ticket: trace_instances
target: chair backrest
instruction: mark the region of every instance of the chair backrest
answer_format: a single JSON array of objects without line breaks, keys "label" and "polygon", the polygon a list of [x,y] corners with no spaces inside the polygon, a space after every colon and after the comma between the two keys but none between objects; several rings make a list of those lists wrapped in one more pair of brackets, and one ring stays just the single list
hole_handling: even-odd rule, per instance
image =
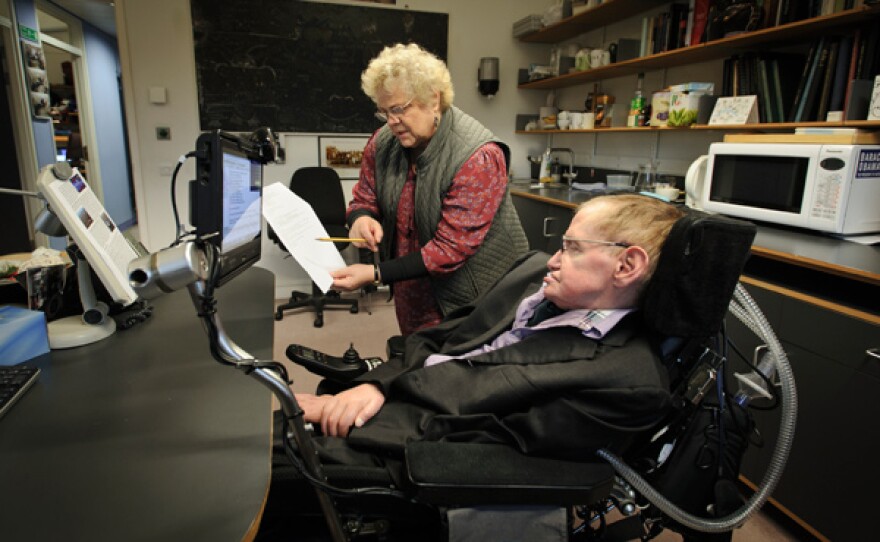
[{"label": "chair backrest", "polygon": [[734,290],[749,254],[757,228],[751,223],[689,209],[687,214],[674,224],[663,246],[656,271],[645,291],[642,302],[643,316],[649,328],[666,337],[701,338],[714,336],[720,329]]},{"label": "chair backrest", "polygon": [[296,170],[293,174],[289,186],[292,191],[312,206],[316,214],[331,236],[339,236],[330,231],[333,227],[345,227],[346,204],[340,178],[334,169],[327,167],[304,167]]}]

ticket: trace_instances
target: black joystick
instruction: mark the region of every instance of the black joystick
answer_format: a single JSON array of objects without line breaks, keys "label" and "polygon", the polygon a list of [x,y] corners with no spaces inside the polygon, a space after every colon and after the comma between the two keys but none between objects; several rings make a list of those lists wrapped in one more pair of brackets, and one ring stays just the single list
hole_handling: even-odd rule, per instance
[{"label": "black joystick", "polygon": [[345,363],[354,364],[360,363],[362,361],[357,350],[353,347],[353,343],[351,343],[348,349],[344,353],[342,358]]}]

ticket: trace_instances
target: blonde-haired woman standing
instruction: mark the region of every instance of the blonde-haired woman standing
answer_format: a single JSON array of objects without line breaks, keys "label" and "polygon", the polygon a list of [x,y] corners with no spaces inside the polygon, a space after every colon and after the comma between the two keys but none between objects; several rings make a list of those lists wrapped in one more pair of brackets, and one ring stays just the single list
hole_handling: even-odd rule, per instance
[{"label": "blonde-haired woman standing", "polygon": [[351,237],[367,240],[355,246],[381,252],[380,265],[355,264],[334,272],[334,289],[353,290],[373,282],[392,285],[398,322],[403,335],[437,323],[451,310],[468,303],[493,284],[516,259],[527,251],[527,242],[507,188],[508,147],[472,117],[452,105],[454,93],[448,68],[440,59],[414,44],[386,47],[362,73],[362,89],[377,104],[376,116],[386,123],[372,135],[365,149],[361,169],[347,216]]}]

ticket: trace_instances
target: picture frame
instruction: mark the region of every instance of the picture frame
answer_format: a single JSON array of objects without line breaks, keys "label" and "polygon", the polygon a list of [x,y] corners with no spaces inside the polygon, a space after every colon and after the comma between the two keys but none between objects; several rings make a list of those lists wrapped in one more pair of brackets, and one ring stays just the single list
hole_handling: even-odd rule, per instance
[{"label": "picture frame", "polygon": [[45,55],[41,44],[23,39],[21,43],[27,83],[32,111],[32,115],[37,118],[50,119],[50,99],[48,78]]},{"label": "picture frame", "polygon": [[342,180],[358,179],[364,148],[369,140],[368,136],[335,136],[331,137],[319,137],[319,166],[333,168]]}]

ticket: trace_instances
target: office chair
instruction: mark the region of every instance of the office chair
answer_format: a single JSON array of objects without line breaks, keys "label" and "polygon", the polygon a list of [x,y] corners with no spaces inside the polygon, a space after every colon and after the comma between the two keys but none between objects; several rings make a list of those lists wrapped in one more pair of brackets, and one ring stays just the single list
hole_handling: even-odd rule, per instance
[{"label": "office chair", "polygon": [[[673,404],[665,419],[622,452],[622,458],[604,449],[586,453],[581,461],[528,456],[511,447],[486,443],[413,441],[406,445],[402,512],[382,510],[377,516],[365,502],[371,497],[335,499],[345,532],[334,538],[350,540],[389,520],[404,521],[434,506],[438,514],[467,507],[549,506],[572,518],[573,509],[584,522],[570,524],[569,540],[607,540],[650,539],[666,528],[685,534],[686,540],[729,539],[730,531],[740,525],[766,501],[781,474],[793,437],[797,401],[792,374],[783,350],[759,310],[738,282],[756,230],[751,224],[693,211],[676,224],[664,246],[658,267],[644,294],[642,314],[669,373]],[[757,490],[745,504],[735,488],[740,463],[752,425],[745,400],[726,391],[723,380],[726,345],[722,325],[728,313],[742,320],[768,344],[782,386],[773,392],[782,408],[782,427],[766,475]],[[320,473],[336,487],[389,487],[390,480],[381,470],[327,464]],[[606,513],[615,507],[623,513],[624,520],[606,524]],[[477,520],[481,533],[488,532]],[[516,508],[513,517],[524,509]]]},{"label": "office chair", "polygon": [[84,163],[87,159],[85,148],[83,142],[81,133],[77,131],[72,131],[69,136],[68,143],[66,149],[66,158],[72,167],[76,167],[84,172]]},{"label": "office chair", "polygon": [[[346,206],[340,178],[334,169],[326,167],[304,167],[296,170],[292,176],[289,187],[291,191],[310,204],[330,237],[343,238],[349,236],[345,218]],[[314,327],[323,327],[323,311],[326,306],[347,306],[352,314],[359,312],[358,299],[343,299],[337,291],[329,290],[324,294],[313,281],[311,293],[293,291],[288,302],[276,308],[275,320],[282,320],[285,311],[303,307],[312,307],[315,311]],[[270,227],[268,236],[285,251],[287,250]],[[340,251],[349,246],[347,242],[338,242],[334,245]]]}]

